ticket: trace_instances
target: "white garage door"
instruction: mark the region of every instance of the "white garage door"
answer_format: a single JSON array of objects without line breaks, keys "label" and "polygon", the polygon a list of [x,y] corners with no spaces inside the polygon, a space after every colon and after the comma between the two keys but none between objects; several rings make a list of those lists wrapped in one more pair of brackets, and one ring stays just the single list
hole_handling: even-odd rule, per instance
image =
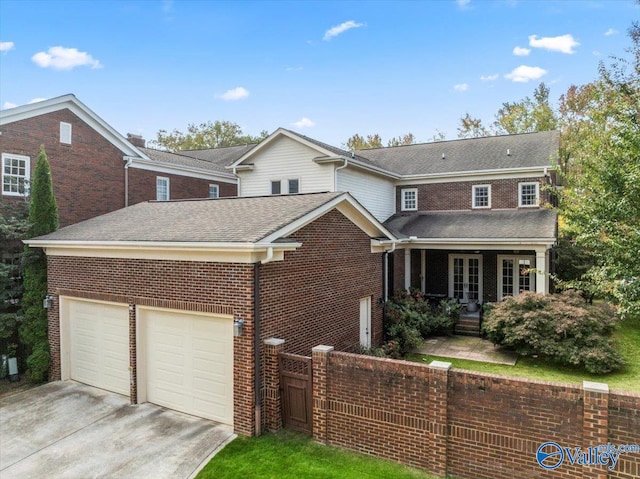
[{"label": "white garage door", "polygon": [[179,311],[141,309],[139,314],[143,322],[145,333],[147,401],[179,411],[231,425],[233,424],[233,319],[229,317],[215,317]]},{"label": "white garage door", "polygon": [[70,370],[69,377],[74,380],[128,396],[130,395],[129,378],[129,318],[127,305],[122,305],[74,300],[69,300]]}]

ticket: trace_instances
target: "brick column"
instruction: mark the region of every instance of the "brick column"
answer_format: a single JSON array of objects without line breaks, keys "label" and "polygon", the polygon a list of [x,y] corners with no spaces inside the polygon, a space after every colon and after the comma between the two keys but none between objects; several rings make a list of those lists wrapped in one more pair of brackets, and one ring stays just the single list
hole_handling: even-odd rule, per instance
[{"label": "brick column", "polygon": [[265,361],[263,371],[264,376],[263,389],[263,411],[266,429],[273,432],[280,430],[282,426],[280,379],[279,363],[278,354],[284,350],[284,345],[285,341],[282,339],[270,338],[263,341],[265,345],[264,355]]},{"label": "brick column", "polygon": [[329,354],[335,347],[320,345],[312,348],[313,378],[313,437],[315,441],[327,444],[328,440],[327,433],[327,366]]},{"label": "brick column", "polygon": [[[608,443],[608,415],[609,389],[607,384],[585,381],[583,381],[584,400],[583,421],[583,449],[594,446],[604,445]],[[583,478],[587,479],[607,479],[608,475],[608,471],[607,466],[585,466],[583,470]]]},{"label": "brick column", "polygon": [[429,422],[429,434],[430,458],[429,471],[440,476],[447,476],[447,459],[448,417],[447,411],[448,397],[448,372],[452,365],[448,362],[436,361],[432,361],[429,365],[429,395],[428,399],[430,407]]}]

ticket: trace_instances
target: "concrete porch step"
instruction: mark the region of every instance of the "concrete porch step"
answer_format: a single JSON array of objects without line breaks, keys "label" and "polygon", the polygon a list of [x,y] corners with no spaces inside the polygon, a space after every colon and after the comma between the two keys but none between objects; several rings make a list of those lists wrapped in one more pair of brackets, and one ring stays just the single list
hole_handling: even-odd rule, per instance
[{"label": "concrete porch step", "polygon": [[461,317],[456,324],[454,328],[454,333],[460,335],[480,337],[480,322],[479,318],[469,317]]}]

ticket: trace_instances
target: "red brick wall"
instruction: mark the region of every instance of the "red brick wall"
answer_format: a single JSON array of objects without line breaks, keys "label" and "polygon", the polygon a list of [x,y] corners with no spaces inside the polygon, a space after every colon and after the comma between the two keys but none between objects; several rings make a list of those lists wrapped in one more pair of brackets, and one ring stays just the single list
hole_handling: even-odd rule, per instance
[{"label": "red brick wall", "polygon": [[604,393],[588,391],[576,385],[521,379],[457,370],[449,370],[416,363],[336,352],[314,354],[314,437],[319,441],[423,468],[437,474],[469,479],[556,478],[583,478],[590,477],[630,479],[640,477],[640,453],[622,454],[615,469],[609,472],[606,466],[588,467],[565,461],[558,469],[548,471],[540,467],[536,460],[537,449],[543,442],[554,441],[564,447],[589,447],[609,443],[616,445],[639,444],[640,438],[640,394],[618,392]]},{"label": "red brick wall", "polygon": [[[54,192],[58,205],[60,226],[65,226],[124,207],[124,164],[122,152],[110,143],[68,109],[43,115],[1,126],[0,151],[4,153],[11,153],[29,156],[31,160],[31,175],[35,171],[40,145],[44,144],[51,168]],[[72,145],[61,144],[59,140],[60,122],[70,123],[72,127]],[[8,201],[16,197],[2,196],[2,201]]]},{"label": "red brick wall", "polygon": [[[56,295],[54,306],[49,312],[49,337],[52,360],[50,380],[61,379],[60,363],[59,294],[135,305],[147,305],[178,309],[221,313],[243,318],[246,322],[243,336],[234,338],[234,429],[238,433],[252,436],[255,432],[254,412],[253,325],[253,265],[192,262],[48,256],[48,282],[49,294]],[[131,367],[135,370],[136,364],[134,346],[131,356]],[[135,345],[135,336],[131,343]]]},{"label": "red brick wall", "polygon": [[383,296],[382,253],[370,253],[370,238],[336,209],[291,235],[292,240],[302,243],[302,247],[295,251],[285,253],[285,261],[268,263],[261,267],[261,337],[265,339],[271,337],[284,339],[286,352],[310,355],[312,347],[321,344],[330,344],[340,350],[352,350],[359,346],[359,317],[360,299],[369,296],[372,304],[372,344],[379,344],[382,339],[382,307],[377,300]]},{"label": "red brick wall", "polygon": [[129,168],[129,205],[156,199],[156,179],[158,176],[169,178],[170,200],[198,198],[209,198],[209,184],[217,184],[219,187],[219,193],[220,197],[237,196],[237,188],[236,184],[213,181],[197,178],[160,173],[152,171],[135,168]]},{"label": "red brick wall", "polygon": [[[472,185],[491,184],[491,209],[509,209],[518,208],[518,184],[522,182],[535,182],[536,178],[519,178],[513,179],[486,181],[472,181],[410,185],[396,186],[396,211],[401,213],[401,190],[407,188],[418,188],[418,211],[427,211],[472,210]],[[550,201],[550,193],[541,187],[539,192],[541,205]],[[546,184],[545,178],[539,178],[540,184]]]}]

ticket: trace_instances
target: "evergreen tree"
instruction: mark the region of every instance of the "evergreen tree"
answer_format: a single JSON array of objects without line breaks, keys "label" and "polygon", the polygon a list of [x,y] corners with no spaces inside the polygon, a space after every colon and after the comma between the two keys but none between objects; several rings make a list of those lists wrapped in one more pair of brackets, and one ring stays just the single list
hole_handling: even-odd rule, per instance
[{"label": "evergreen tree", "polygon": [[[34,381],[43,381],[47,379],[50,357],[47,330],[48,323],[46,310],[43,306],[43,301],[47,293],[47,261],[43,249],[26,247],[24,254],[24,276],[23,321],[20,327],[20,338],[27,351],[27,376]],[[58,229],[58,212],[53,190],[50,166],[45,151],[43,144],[39,154],[30,193],[31,199],[29,214],[30,227],[28,236],[32,238],[50,233]]]}]

